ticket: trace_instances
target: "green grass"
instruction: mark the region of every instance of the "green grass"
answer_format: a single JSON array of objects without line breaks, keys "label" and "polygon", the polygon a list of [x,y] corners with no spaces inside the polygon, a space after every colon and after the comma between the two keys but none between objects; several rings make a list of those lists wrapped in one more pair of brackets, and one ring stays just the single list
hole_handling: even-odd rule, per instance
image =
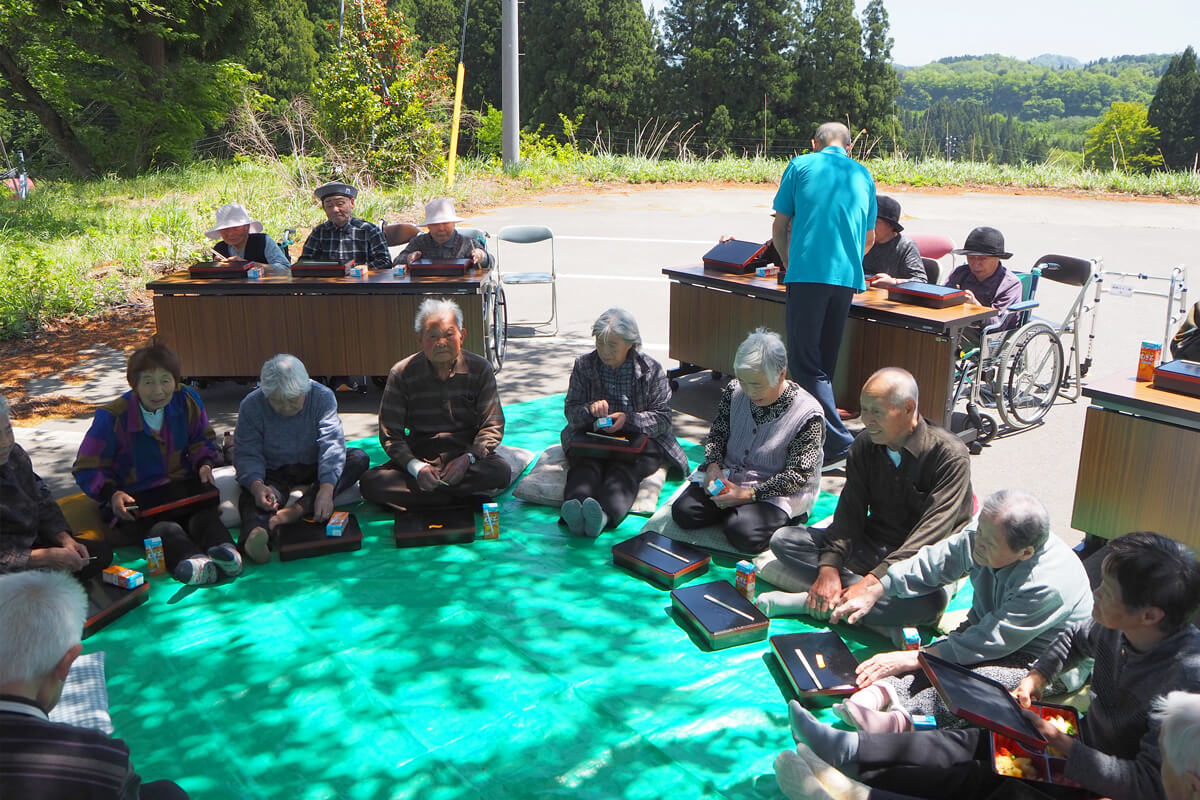
[{"label": "green grass", "polygon": [[[192,262],[202,255],[215,208],[229,202],[243,202],[276,238],[288,227],[309,228],[325,219],[301,176],[311,173],[307,164],[237,160],[200,163],[126,179],[111,177],[90,181],[39,181],[37,189],[25,202],[0,198],[0,340],[26,335],[51,320],[95,313],[114,304],[129,301],[154,274]],[[787,161],[775,158],[659,159],[632,156],[588,155],[560,151],[556,154],[538,154],[506,172],[495,160],[464,159],[458,163],[456,184],[449,191],[441,179],[368,189],[359,196],[355,214],[365,219],[420,219],[421,202],[436,195],[450,195],[466,211],[513,200],[513,196],[561,185],[715,182],[775,184]],[[1195,200],[1200,198],[1200,174],[1179,172],[1138,175],[1077,169],[1065,164],[1016,166],[885,157],[866,162],[879,182],[919,187],[990,186],[1108,192]]]}]

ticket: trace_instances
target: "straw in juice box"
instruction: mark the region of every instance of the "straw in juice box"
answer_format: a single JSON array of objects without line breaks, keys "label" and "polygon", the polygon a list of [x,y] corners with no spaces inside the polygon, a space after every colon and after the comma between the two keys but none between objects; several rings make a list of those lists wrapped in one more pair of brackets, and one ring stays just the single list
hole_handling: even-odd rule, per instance
[{"label": "straw in juice box", "polygon": [[499,536],[499,510],[498,503],[486,503],[482,505],[484,532],[483,539],[497,539]]}]

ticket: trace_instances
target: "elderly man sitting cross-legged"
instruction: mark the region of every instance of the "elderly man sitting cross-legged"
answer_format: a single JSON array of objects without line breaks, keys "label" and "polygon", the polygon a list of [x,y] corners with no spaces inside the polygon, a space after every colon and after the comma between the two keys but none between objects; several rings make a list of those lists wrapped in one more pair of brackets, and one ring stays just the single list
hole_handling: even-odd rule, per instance
[{"label": "elderly man sitting cross-legged", "polygon": [[[809,585],[807,593],[772,592],[761,595],[758,605],[770,616],[806,613],[824,620],[838,607],[880,583],[890,566],[915,554],[922,546],[938,542],[962,528],[971,518],[973,504],[968,449],[952,434],[923,419],[918,413],[918,388],[911,374],[899,368],[885,368],[872,375],[863,386],[860,401],[865,431],[854,442],[848,456],[846,481],[831,524],[824,530],[790,526],[779,529],[772,537],[771,549],[788,572],[792,584]],[[937,620],[949,600],[945,591],[940,589],[912,598],[881,598],[862,622],[868,626],[893,629],[899,626],[930,624]]]},{"label": "elderly man sitting cross-legged", "polygon": [[[238,482],[243,488],[238,502],[242,528],[241,548],[252,561],[261,564],[269,560],[271,534],[279,525],[291,523],[310,513],[317,522],[325,522],[333,513],[335,497],[355,484],[369,466],[369,456],[359,448],[346,448],[334,392],[310,378],[303,363],[293,355],[283,354],[272,357],[262,366],[259,388],[250,393],[240,404],[235,440],[235,462]],[[303,493],[296,503],[283,507],[290,493],[297,488]]]},{"label": "elderly man sitting cross-legged", "polygon": [[368,471],[359,482],[363,497],[381,504],[404,508],[452,504],[477,505],[487,495],[505,488],[511,480],[511,468],[495,451],[503,437],[504,419],[493,369],[485,358],[461,349],[465,333],[461,309],[453,301],[432,299],[422,302],[414,322],[422,350],[393,365],[384,390],[379,413],[380,442],[391,461]]},{"label": "elderly man sitting cross-legged", "polygon": [[59,701],[71,665],[82,651],[81,637],[88,604],[82,587],[65,573],[34,571],[0,576],[0,797],[24,800],[118,800],[187,798],[187,794],[171,780],[143,784],[132,768],[126,743],[96,730],[48,721],[48,714]]}]

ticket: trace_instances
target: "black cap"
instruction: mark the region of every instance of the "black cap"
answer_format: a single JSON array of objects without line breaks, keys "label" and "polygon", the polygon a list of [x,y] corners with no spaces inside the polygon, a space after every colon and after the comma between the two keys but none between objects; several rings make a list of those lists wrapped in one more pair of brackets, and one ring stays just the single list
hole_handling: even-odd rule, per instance
[{"label": "black cap", "polygon": [[904,228],[899,221],[901,214],[901,207],[898,201],[889,196],[879,195],[877,198],[877,219],[882,219],[888,221],[897,232],[902,232]]},{"label": "black cap", "polygon": [[318,200],[323,200],[327,197],[332,196],[344,196],[350,199],[356,198],[358,191],[355,187],[338,181],[332,181],[318,187],[314,190],[314,194]]},{"label": "black cap", "polygon": [[953,254],[964,255],[974,255],[995,257],[1001,259],[1007,259],[1012,257],[1011,253],[1005,251],[1005,244],[1003,234],[995,228],[983,226],[974,229],[968,236],[963,248],[953,250]]}]

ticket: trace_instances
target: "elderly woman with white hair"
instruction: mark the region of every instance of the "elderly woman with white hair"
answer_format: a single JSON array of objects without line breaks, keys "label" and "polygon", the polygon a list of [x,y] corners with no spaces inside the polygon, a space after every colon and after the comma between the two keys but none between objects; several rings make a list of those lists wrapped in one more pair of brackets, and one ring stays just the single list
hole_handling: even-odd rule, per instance
[{"label": "elderly woman with white hair", "polygon": [[1161,725],[1159,746],[1162,757],[1161,771],[1163,786],[1167,800],[1200,800],[1200,749],[1196,746],[1200,738],[1200,694],[1176,690],[1158,698],[1154,705],[1155,714]]},{"label": "elderly woman with white hair", "polygon": [[44,482],[34,470],[29,456],[14,438],[9,404],[4,396],[0,394],[0,573],[37,569],[57,570],[73,573],[81,580],[86,580],[110,565],[113,557],[111,547],[104,542],[83,540],[74,536],[62,511]]},{"label": "elderly woman with white hair", "polygon": [[786,377],[787,353],[780,336],[761,327],[747,337],[737,349],[734,360],[735,378],[724,389],[705,447],[705,462],[672,507],[672,518],[681,528],[690,529],[720,524],[731,545],[741,553],[759,553],[766,549],[774,531],[795,519],[806,520],[818,496],[825,427],[821,407],[809,393]]},{"label": "elderly woman with white hair", "polygon": [[[235,436],[235,466],[240,486],[241,549],[255,564],[268,562],[275,529],[309,514],[318,521],[326,521],[334,510],[334,498],[356,483],[369,466],[369,458],[363,449],[346,448],[335,396],[330,389],[310,379],[303,363],[293,355],[279,354],[267,361],[262,367],[259,387],[249,394],[240,405]],[[292,491],[298,489],[303,493],[292,506],[283,506]]]},{"label": "elderly woman with white hair", "polygon": [[[573,534],[596,538],[604,529],[617,527],[632,508],[640,481],[664,465],[681,477],[688,469],[687,457],[673,435],[671,424],[670,387],[664,370],[658,362],[641,352],[642,341],[636,320],[628,311],[614,307],[604,312],[591,327],[597,348],[575,360],[563,409],[568,422],[560,437],[568,454],[569,466],[561,511],[562,521]],[[617,435],[642,433],[648,438],[644,452],[633,461],[571,455],[570,442],[590,431]],[[612,426],[600,428],[600,421],[611,417]]]}]

